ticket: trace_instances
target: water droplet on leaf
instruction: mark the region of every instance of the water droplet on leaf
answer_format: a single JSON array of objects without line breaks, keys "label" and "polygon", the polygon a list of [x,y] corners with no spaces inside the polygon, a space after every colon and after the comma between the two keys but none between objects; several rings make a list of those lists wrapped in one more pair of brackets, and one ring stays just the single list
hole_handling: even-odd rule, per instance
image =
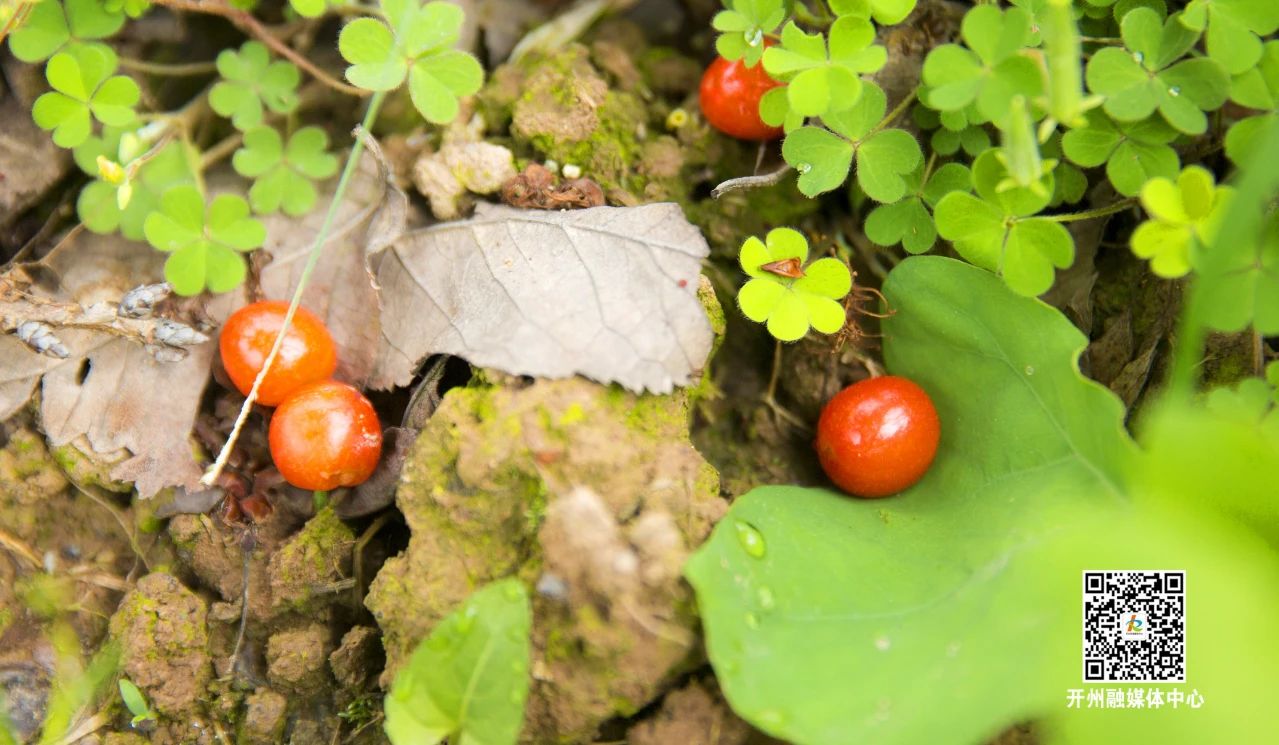
[{"label": "water droplet on leaf", "polygon": [[1176,97],[1180,95],[1181,91],[1180,86],[1173,86],[1169,88],[1168,92],[1170,96]]},{"label": "water droplet on leaf", "polygon": [[1033,375],[1035,371],[1033,366],[1026,366],[1024,371],[1027,376]]},{"label": "water droplet on leaf", "polygon": [[810,172],[812,168],[811,164],[807,163],[800,163],[796,165],[796,169],[798,173],[802,175]]},{"label": "water droplet on leaf", "polygon": [[1131,53],[1133,58],[1138,64],[1144,64],[1144,54],[1139,51]]},{"label": "water droplet on leaf", "polygon": [[765,586],[760,586],[757,590],[757,596],[760,607],[765,610],[770,610],[776,605],[775,597],[771,589]]},{"label": "water droplet on leaf", "polygon": [[755,527],[743,521],[736,521],[735,526],[739,542],[747,554],[755,558],[764,558],[767,549],[764,537]]},{"label": "water droplet on leaf", "polygon": [[474,606],[467,606],[461,614],[457,617],[456,624],[457,631],[464,634],[468,633],[474,625],[478,612]]},{"label": "water droplet on leaf", "polygon": [[744,37],[747,44],[752,47],[758,46],[763,40],[763,30],[757,27],[745,32]]},{"label": "water droplet on leaf", "polygon": [[886,637],[878,637],[875,641],[876,648],[880,651],[886,651],[890,649],[891,645],[891,641]]}]

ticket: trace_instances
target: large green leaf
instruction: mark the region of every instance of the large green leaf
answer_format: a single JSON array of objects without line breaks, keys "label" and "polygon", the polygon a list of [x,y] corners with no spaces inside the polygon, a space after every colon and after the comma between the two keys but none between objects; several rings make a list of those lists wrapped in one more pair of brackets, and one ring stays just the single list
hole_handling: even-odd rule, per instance
[{"label": "large green leaf", "polygon": [[1027,601],[1045,580],[1046,565],[1022,559],[1048,536],[1096,514],[1109,513],[1125,504],[1120,475],[1135,449],[1122,429],[1122,407],[1114,396],[1079,373],[1074,360],[1087,341],[1060,313],[1039,301],[1014,295],[996,276],[970,265],[940,257],[914,257],[899,264],[883,287],[895,314],[884,323],[886,361],[891,372],[913,378],[932,396],[943,422],[940,452],[930,473],[908,492],[886,501],[859,501],[822,489],[762,487],[737,500],[708,543],[690,560],[685,573],[697,591],[711,659],[732,708],[759,728],[796,743],[972,743],[1035,711],[1062,706],[1067,680],[1039,677],[1035,665],[1061,649],[1047,649],[1037,634],[1078,608],[1078,595],[1061,597],[1053,604]]}]

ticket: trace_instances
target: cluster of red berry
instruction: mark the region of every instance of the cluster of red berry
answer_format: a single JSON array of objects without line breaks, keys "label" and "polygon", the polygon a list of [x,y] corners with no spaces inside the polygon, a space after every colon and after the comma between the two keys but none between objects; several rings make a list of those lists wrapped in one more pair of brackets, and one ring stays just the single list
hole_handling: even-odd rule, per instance
[{"label": "cluster of red berry", "polygon": [[[368,479],[378,464],[382,445],[382,427],[370,400],[352,386],[332,379],[337,366],[336,344],[321,318],[299,306],[288,329],[277,357],[258,390],[258,403],[275,408],[269,425],[269,446],[273,462],[285,480],[297,487],[310,490],[327,490],[358,485]],[[281,301],[261,301],[245,306],[233,313],[222,328],[219,344],[222,363],[233,384],[244,394],[248,395],[281,329],[289,304]]]}]

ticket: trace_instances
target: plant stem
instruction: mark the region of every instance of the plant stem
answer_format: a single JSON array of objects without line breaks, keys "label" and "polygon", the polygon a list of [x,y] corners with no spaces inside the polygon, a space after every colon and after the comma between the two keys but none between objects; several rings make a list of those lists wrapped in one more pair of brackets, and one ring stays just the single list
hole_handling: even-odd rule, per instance
[{"label": "plant stem", "polygon": [[220,141],[208,149],[204,151],[201,157],[201,168],[206,169],[230,155],[235,149],[239,147],[243,140],[243,133],[237,132]]},{"label": "plant stem", "polygon": [[1056,222],[1064,223],[1092,219],[1118,213],[1138,203],[1138,198],[1133,197],[1124,199],[1107,206],[1075,213],[1040,216],[1044,219]]},{"label": "plant stem", "polygon": [[122,56],[118,58],[120,67],[148,74],[162,76],[190,76],[210,74],[217,72],[216,63],[212,61],[187,63],[168,64],[151,62]]},{"label": "plant stem", "polygon": [[325,507],[329,502],[328,490],[315,490],[313,493],[313,505],[314,509],[317,513]]},{"label": "plant stem", "polygon": [[313,244],[275,341],[240,411],[232,431],[214,463],[201,479],[201,483],[207,486],[212,485],[224,468],[236,442],[257,398],[262,383],[278,356],[285,336],[300,304],[304,292],[321,254],[337,212],[349,183],[357,167],[365,147],[363,138],[372,127],[385,97],[385,92],[377,92],[372,96],[363,120],[356,132],[355,140],[332,197],[323,222]]},{"label": "plant stem", "polygon": [[913,91],[905,97],[862,139],[864,140],[877,133],[889,125],[898,118],[917,97],[917,91]]}]

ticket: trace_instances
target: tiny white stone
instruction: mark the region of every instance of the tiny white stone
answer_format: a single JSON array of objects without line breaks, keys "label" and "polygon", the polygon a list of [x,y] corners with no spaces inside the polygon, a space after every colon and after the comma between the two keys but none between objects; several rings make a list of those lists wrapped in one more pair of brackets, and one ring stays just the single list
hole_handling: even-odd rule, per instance
[{"label": "tiny white stone", "polygon": [[569,163],[563,166],[561,172],[564,177],[570,179],[575,179],[580,178],[582,173],[581,169],[578,165]]}]

